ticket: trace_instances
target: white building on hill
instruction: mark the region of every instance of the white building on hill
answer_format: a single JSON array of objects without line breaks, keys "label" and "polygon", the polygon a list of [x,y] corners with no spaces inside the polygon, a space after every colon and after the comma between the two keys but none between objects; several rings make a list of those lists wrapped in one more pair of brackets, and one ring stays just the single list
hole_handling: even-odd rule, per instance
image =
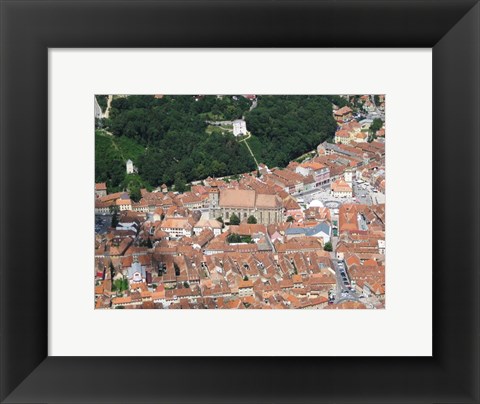
[{"label": "white building on hill", "polygon": [[134,167],[133,162],[129,159],[128,161],[127,159],[126,166],[126,170],[127,174],[133,174],[134,172]]},{"label": "white building on hill", "polygon": [[233,121],[233,132],[234,136],[239,136],[246,135],[247,131],[246,126],[246,122],[242,119],[238,119]]}]

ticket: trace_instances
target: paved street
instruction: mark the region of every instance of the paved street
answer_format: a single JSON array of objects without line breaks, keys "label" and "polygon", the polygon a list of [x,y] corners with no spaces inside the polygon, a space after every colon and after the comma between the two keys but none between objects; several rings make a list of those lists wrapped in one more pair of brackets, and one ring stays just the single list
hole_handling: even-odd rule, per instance
[{"label": "paved street", "polygon": [[360,184],[354,181],[353,186],[354,195],[358,203],[370,205],[380,204],[385,203],[385,194],[375,191],[375,189],[368,184],[364,183]]},{"label": "paved street", "polygon": [[373,200],[369,190],[365,185],[359,185],[355,180],[353,183],[353,192],[355,197],[360,204],[372,205],[373,204]]},{"label": "paved street", "polygon": [[[334,304],[338,304],[345,301],[356,301],[365,304],[368,309],[381,308],[383,307],[383,303],[381,302],[373,295],[368,298],[357,292],[356,289],[354,291],[350,290],[351,284],[351,280],[347,269],[344,261],[338,260],[332,257],[332,262],[333,262],[337,280],[336,291],[334,302]],[[336,246],[336,240],[335,243]]]},{"label": "paved street", "polygon": [[350,290],[351,286],[350,279],[346,267],[345,262],[337,259],[333,259],[334,268],[335,270],[337,283],[336,290],[336,294],[334,302],[336,304],[349,300],[354,301],[360,301],[359,296],[357,292]]},{"label": "paved street", "polygon": [[295,195],[296,198],[302,198],[306,204],[310,203],[314,200],[320,200],[326,207],[328,202],[333,202],[337,204],[337,206],[331,206],[337,209],[341,204],[348,203],[353,203],[355,202],[354,198],[340,198],[332,196],[330,190],[330,183],[320,188],[318,188]]}]

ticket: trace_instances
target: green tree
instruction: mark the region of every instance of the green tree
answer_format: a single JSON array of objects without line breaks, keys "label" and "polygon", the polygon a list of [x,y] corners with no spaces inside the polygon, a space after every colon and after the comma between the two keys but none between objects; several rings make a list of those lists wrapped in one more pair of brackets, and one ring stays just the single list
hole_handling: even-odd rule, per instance
[{"label": "green tree", "polygon": [[244,281],[248,281],[249,279],[247,275],[246,274],[243,278]]},{"label": "green tree", "polygon": [[242,240],[241,236],[235,233],[232,233],[227,236],[227,242],[230,243],[238,243],[242,242]]},{"label": "green tree", "polygon": [[102,129],[103,127],[103,119],[97,118],[95,118],[95,128],[98,129]]},{"label": "green tree", "polygon": [[325,251],[329,251],[329,252],[333,251],[333,247],[331,242],[330,241],[326,243],[325,242],[324,249]]},{"label": "green tree", "polygon": [[232,213],[232,214],[229,221],[230,225],[239,225],[240,223],[240,218],[234,213]]},{"label": "green tree", "polygon": [[110,279],[113,279],[115,275],[115,270],[112,262],[110,260]]},{"label": "green tree", "polygon": [[108,95],[97,95],[95,96],[96,98],[98,103],[101,108],[102,112],[106,112],[105,111],[108,105]]},{"label": "green tree", "polygon": [[184,174],[181,172],[177,172],[175,176],[175,184],[174,182],[175,187],[175,191],[180,192],[184,192],[186,189],[186,180]]},{"label": "green tree", "polygon": [[220,222],[222,225],[222,230],[225,226],[224,221],[222,217],[221,216],[215,219]]},{"label": "green tree", "polygon": [[112,284],[112,290],[116,291],[120,293],[129,289],[129,283],[127,278],[123,277],[122,278],[116,279]]},{"label": "green tree", "polygon": [[370,133],[375,134],[378,130],[382,128],[383,124],[383,121],[379,118],[375,118],[370,126],[369,131],[370,129]]},{"label": "green tree", "polygon": [[256,152],[260,150],[261,160],[269,166],[284,166],[290,161],[311,150],[320,143],[333,137],[336,127],[332,114],[332,102],[341,103],[349,102],[340,98],[333,100],[328,96],[277,96],[260,96],[257,108],[245,114],[248,127],[254,135],[248,141],[258,159]]},{"label": "green tree", "polygon": [[257,219],[252,215],[248,217],[247,222],[249,224],[257,224]]},{"label": "green tree", "polygon": [[185,288],[190,288],[190,286],[188,282],[186,280],[183,284]]},{"label": "green tree", "polygon": [[137,202],[141,199],[141,193],[139,188],[137,187],[132,187],[129,192],[130,198],[132,201]]},{"label": "green tree", "polygon": [[117,205],[113,205],[109,207],[109,210],[112,215],[111,224],[112,229],[113,228],[116,228],[118,224],[118,218],[119,208]]},{"label": "green tree", "polygon": [[286,220],[286,222],[294,222],[294,218],[292,216],[288,216]]}]

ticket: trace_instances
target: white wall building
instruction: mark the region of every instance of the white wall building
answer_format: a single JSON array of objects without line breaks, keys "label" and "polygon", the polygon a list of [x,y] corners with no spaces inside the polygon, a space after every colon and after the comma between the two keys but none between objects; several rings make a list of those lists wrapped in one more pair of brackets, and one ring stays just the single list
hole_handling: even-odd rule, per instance
[{"label": "white wall building", "polygon": [[179,217],[181,218],[170,218],[166,219],[161,223],[160,228],[163,231],[169,234],[169,236],[174,238],[185,237],[191,237],[193,232],[193,227],[187,218]]},{"label": "white wall building", "polygon": [[353,170],[350,168],[346,168],[344,172],[344,178],[346,183],[351,186],[352,185],[353,175]]},{"label": "white wall building", "polygon": [[337,198],[352,198],[353,196],[352,188],[347,182],[342,179],[338,179],[338,180],[332,183],[331,184],[331,195]]},{"label": "white wall building", "polygon": [[119,210],[122,211],[128,210],[132,210],[132,203],[130,199],[117,199],[116,201],[116,205],[119,206]]},{"label": "white wall building", "polygon": [[246,122],[242,119],[238,119],[233,121],[233,132],[234,136],[239,136],[246,135],[247,131],[246,126]]},{"label": "white wall building", "polygon": [[128,161],[127,159],[126,166],[126,170],[127,174],[133,174],[134,172],[134,167],[133,162],[129,159]]},{"label": "white wall building", "polygon": [[196,224],[193,230],[194,230],[195,235],[199,235],[204,229],[209,229],[213,231],[215,237],[221,234],[222,230],[222,224],[216,220],[214,219],[206,220],[208,219],[200,219],[200,221],[196,223]]}]

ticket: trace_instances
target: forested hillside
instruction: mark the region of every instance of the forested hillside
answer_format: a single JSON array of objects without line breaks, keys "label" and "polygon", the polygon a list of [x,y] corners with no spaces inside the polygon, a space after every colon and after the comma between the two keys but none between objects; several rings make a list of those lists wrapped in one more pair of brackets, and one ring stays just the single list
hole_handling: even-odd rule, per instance
[{"label": "forested hillside", "polygon": [[108,95],[96,95],[96,98],[98,103],[101,108],[102,112],[106,112],[105,111],[107,107],[108,100]]},{"label": "forested hillside", "polygon": [[332,116],[332,101],[342,105],[347,102],[336,96],[298,96],[294,95],[282,96],[259,96],[258,105],[254,110],[246,114],[247,127],[253,136],[249,142],[256,157],[269,166],[283,166],[300,155],[315,148],[318,144],[333,137],[336,128],[336,124]]},{"label": "forested hillside", "polygon": [[[161,99],[150,96],[130,96],[114,98],[110,115],[102,124],[115,138],[123,136],[133,141],[133,145],[140,145],[144,151],[132,159],[142,179],[153,187],[164,183],[181,185],[183,183],[212,176],[222,176],[241,173],[255,169],[254,161],[243,144],[238,143],[232,134],[222,135],[215,133],[208,135],[205,130],[207,126],[205,120],[231,120],[239,118],[250,108],[250,101],[240,96],[235,100],[230,96],[219,98],[212,96],[195,97],[191,96],[165,96]],[[106,153],[96,153],[96,182],[113,174],[111,181],[115,187],[123,182],[119,180],[119,156]],[[102,148],[102,142],[96,146]]]},{"label": "forested hillside", "polygon": [[[217,131],[206,131],[208,125],[205,121],[229,121],[245,116],[247,128],[253,134],[248,142],[258,161],[271,166],[283,166],[300,155],[314,148],[321,142],[332,137],[336,126],[332,116],[332,102],[339,104],[345,101],[337,97],[319,96],[259,96],[258,107],[249,112],[251,101],[241,96],[169,96],[157,97],[149,96],[113,97],[109,119],[104,119],[101,125],[111,136],[98,132],[96,136],[96,182],[106,181],[111,189],[116,189],[149,185],[154,187],[165,183],[169,185],[175,184],[178,189],[184,188],[184,183],[212,176],[234,175],[256,169],[254,161],[245,145],[229,133],[222,134]],[[125,162],[129,157],[138,169],[138,176],[125,176]]]},{"label": "forested hillside", "polygon": [[126,175],[126,160],[138,161],[145,152],[145,148],[133,140],[124,136],[116,137],[107,134],[102,130],[95,130],[95,182],[106,182],[110,193],[126,189],[130,190],[134,200],[138,200],[140,196],[140,189],[144,187],[150,188],[149,183],[143,179],[140,175],[134,174]]}]

